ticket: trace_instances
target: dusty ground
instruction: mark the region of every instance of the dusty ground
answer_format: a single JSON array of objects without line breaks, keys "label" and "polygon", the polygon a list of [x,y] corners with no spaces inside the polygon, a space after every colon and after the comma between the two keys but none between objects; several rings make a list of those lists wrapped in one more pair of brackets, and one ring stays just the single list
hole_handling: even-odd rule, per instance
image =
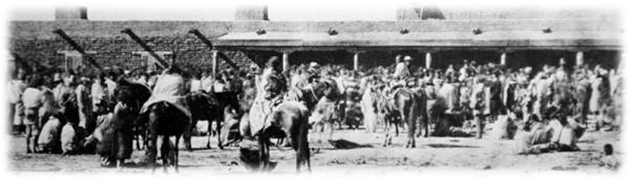
[{"label": "dusty ground", "polygon": [[[334,138],[350,141],[366,146],[350,149],[335,149],[330,145],[320,145],[312,144],[311,147],[321,148],[320,152],[314,154],[311,160],[313,173],[336,172],[344,174],[384,174],[396,172],[415,172],[449,170],[494,170],[523,172],[550,171],[596,173],[615,173],[610,170],[599,166],[599,159],[602,155],[603,144],[610,143],[615,147],[615,154],[620,161],[624,154],[620,147],[620,132],[589,132],[581,138],[578,145],[583,150],[579,152],[571,152],[551,153],[535,155],[513,155],[512,150],[513,141],[454,137],[434,137],[417,139],[418,147],[414,149],[407,149],[402,146],[405,139],[404,134],[394,138],[394,147],[381,148],[382,133],[367,134],[362,130],[344,130],[336,132]],[[46,172],[65,173],[117,173],[116,169],[100,167],[97,155],[87,155],[63,156],[52,154],[25,154],[24,136],[11,136],[10,171],[16,173]],[[193,147],[197,149],[192,152],[180,151],[181,175],[200,173],[233,174],[240,174],[247,173],[244,167],[236,164],[238,153],[237,148],[230,148],[223,150],[215,149],[204,149],[206,138],[196,136],[193,140]],[[294,152],[288,149],[281,149],[274,148],[272,152],[272,159],[279,163],[273,173],[290,174],[295,172],[295,163]],[[130,166],[119,172],[126,173],[151,173],[147,167]],[[145,152],[135,151],[131,163],[140,161]]]}]

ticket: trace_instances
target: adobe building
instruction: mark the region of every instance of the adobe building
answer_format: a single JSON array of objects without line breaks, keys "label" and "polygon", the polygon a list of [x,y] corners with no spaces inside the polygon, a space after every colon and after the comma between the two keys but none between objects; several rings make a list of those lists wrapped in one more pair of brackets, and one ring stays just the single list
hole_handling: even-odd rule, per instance
[{"label": "adobe building", "polygon": [[144,66],[151,68],[160,68],[173,61],[185,67],[217,70],[224,66],[247,67],[251,61],[260,65],[271,56],[282,57],[285,67],[294,64],[304,64],[315,60],[323,64],[332,63],[345,65],[349,69],[393,64],[396,54],[412,55],[414,65],[435,68],[444,68],[449,64],[461,64],[464,58],[482,63],[490,62],[501,63],[514,68],[529,66],[538,68],[544,64],[557,64],[559,59],[564,58],[569,65],[597,63],[607,67],[616,67],[620,61],[622,29],[618,12],[592,9],[548,10],[531,8],[509,9],[453,9],[422,6],[409,6],[398,9],[395,21],[274,21],[268,18],[268,12],[265,6],[238,7],[234,21],[90,21],[87,9],[78,7],[58,8],[55,21],[12,21],[10,25],[11,30],[10,51],[19,64],[52,66],[69,68],[117,67],[129,68]]}]

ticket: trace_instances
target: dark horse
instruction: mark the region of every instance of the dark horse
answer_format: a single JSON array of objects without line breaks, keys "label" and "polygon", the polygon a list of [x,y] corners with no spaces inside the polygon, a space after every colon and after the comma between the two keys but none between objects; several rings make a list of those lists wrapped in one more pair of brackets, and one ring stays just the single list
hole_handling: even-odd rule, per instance
[{"label": "dark horse", "polygon": [[148,160],[154,172],[156,168],[157,149],[160,149],[164,173],[169,165],[173,165],[176,172],[179,172],[179,152],[178,145],[181,137],[189,126],[191,122],[190,114],[185,101],[184,91],[181,87],[185,86],[183,77],[176,75],[178,73],[177,68],[170,68],[168,72],[162,75],[158,81],[155,88],[153,89],[152,98],[144,104],[142,113],[148,121],[147,125],[149,142],[148,147]]},{"label": "dark horse", "polygon": [[[208,139],[206,147],[210,149],[211,129],[213,120],[217,123],[217,133],[221,135],[221,125],[224,119],[224,110],[228,105],[237,110],[241,109],[236,92],[221,92],[219,93],[193,92],[186,96],[186,99],[189,105],[192,120],[190,125],[184,134],[184,143],[187,151],[191,151],[192,149],[190,141],[193,129],[200,120],[208,120],[208,133],[207,135]],[[222,141],[221,137],[218,137],[218,148],[223,149]]]},{"label": "dark horse", "polygon": [[[162,159],[162,163],[165,173],[168,165],[173,165],[177,173],[178,171],[178,152],[179,154],[178,146],[180,138],[183,135],[190,123],[189,117],[171,103],[165,101],[161,101],[151,105],[148,110],[148,116],[149,146],[148,144],[149,152],[149,160],[153,167],[153,171],[155,171],[156,165],[157,147],[160,147],[160,150]],[[174,136],[174,139],[170,138]]]},{"label": "dark horse", "polygon": [[[310,149],[308,141],[309,123],[309,118],[310,112],[308,106],[314,106],[317,102],[318,98],[325,96],[332,99],[338,99],[339,91],[333,80],[323,80],[313,85],[311,89],[295,89],[298,95],[285,97],[282,103],[278,104],[270,115],[271,125],[258,130],[249,124],[249,120],[259,120],[251,118],[243,118],[240,123],[245,122],[245,124],[241,124],[241,135],[252,137],[257,141],[258,147],[258,152],[252,152],[246,149],[241,149],[241,158],[249,165],[254,165],[262,171],[267,171],[271,168],[269,157],[269,148],[271,144],[270,139],[275,138],[283,139],[288,137],[290,146],[296,151],[296,170],[300,171],[302,166],[306,166],[308,171],[310,171]],[[244,131],[259,131],[254,134],[248,134]],[[282,82],[273,80],[269,83],[280,83]],[[230,131],[224,130],[224,134]]]},{"label": "dark horse", "polygon": [[142,126],[142,121],[139,114],[142,104],[147,101],[151,94],[150,90],[145,86],[141,84],[130,82],[121,78],[122,79],[117,80],[117,86],[114,91],[114,96],[117,102],[116,106],[115,106],[112,120],[114,127],[114,131],[113,136],[106,136],[114,141],[112,146],[109,148],[109,152],[102,151],[110,155],[109,160],[115,159],[117,163],[117,167],[120,168],[125,159],[129,158],[133,150],[132,146],[134,133],[134,128],[138,126]]}]

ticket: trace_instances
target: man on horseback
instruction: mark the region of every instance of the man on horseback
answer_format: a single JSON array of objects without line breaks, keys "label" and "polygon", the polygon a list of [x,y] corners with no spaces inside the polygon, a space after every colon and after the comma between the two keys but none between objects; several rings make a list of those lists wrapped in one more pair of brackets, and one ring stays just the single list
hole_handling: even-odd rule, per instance
[{"label": "man on horseback", "polygon": [[405,56],[404,58],[404,62],[400,60],[403,56],[399,55],[397,56],[396,57],[396,67],[393,76],[393,80],[390,84],[389,90],[386,90],[390,95],[395,93],[399,88],[404,87],[412,88],[412,87],[416,86],[415,82],[415,78],[413,78],[409,69],[410,62],[414,59],[409,56]]},{"label": "man on horseback", "polygon": [[[174,165],[176,171],[178,171],[178,146],[179,140],[191,122],[191,115],[185,95],[188,93],[186,78],[184,76],[184,72],[172,61],[170,67],[163,72],[158,78],[149,99],[143,104],[139,113],[142,119],[148,119],[147,125],[149,137],[148,135],[149,163],[153,163],[153,168],[155,171],[156,163],[156,159],[158,148],[160,149],[163,162],[164,171],[169,164]],[[175,137],[175,141],[171,141],[171,137]]]},{"label": "man on horseback", "polygon": [[[267,63],[265,68],[260,75],[257,76],[256,81],[257,94],[247,116],[242,119],[239,127],[240,133],[244,139],[240,144],[241,160],[246,163],[247,167],[255,170],[268,171],[274,167],[269,160],[269,147],[271,138],[282,139],[288,139],[290,145],[296,152],[296,168],[299,172],[301,166],[306,166],[310,172],[310,154],[308,140],[308,134],[309,110],[305,105],[297,101],[284,99],[284,95],[287,91],[286,73],[281,73],[281,64],[277,57],[272,57]],[[330,96],[330,91],[339,90],[335,88],[329,88],[333,84],[326,83],[313,88],[320,88],[325,87],[324,94]],[[315,89],[313,91],[323,90],[321,89]],[[254,140],[258,144],[252,144]]]},{"label": "man on horseback", "polygon": [[273,56],[267,63],[261,74],[256,77],[256,82],[257,94],[249,112],[250,116],[246,121],[241,121],[240,127],[241,133],[246,139],[252,139],[259,131],[250,131],[250,124],[252,129],[260,130],[270,125],[273,108],[282,102],[283,96],[282,94],[287,91],[286,80],[281,73],[281,64],[277,57]]}]

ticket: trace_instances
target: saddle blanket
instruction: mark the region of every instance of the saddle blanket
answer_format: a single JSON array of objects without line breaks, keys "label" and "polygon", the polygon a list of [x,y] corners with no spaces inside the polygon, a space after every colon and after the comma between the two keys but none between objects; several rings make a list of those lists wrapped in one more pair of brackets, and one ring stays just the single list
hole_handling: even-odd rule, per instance
[{"label": "saddle blanket", "polygon": [[159,77],[153,90],[150,98],[146,101],[142,107],[140,112],[141,114],[147,112],[149,107],[153,104],[160,102],[165,101],[172,104],[183,113],[190,118],[191,116],[184,94],[185,94],[185,83],[184,79],[181,75],[175,74],[164,74]]}]

